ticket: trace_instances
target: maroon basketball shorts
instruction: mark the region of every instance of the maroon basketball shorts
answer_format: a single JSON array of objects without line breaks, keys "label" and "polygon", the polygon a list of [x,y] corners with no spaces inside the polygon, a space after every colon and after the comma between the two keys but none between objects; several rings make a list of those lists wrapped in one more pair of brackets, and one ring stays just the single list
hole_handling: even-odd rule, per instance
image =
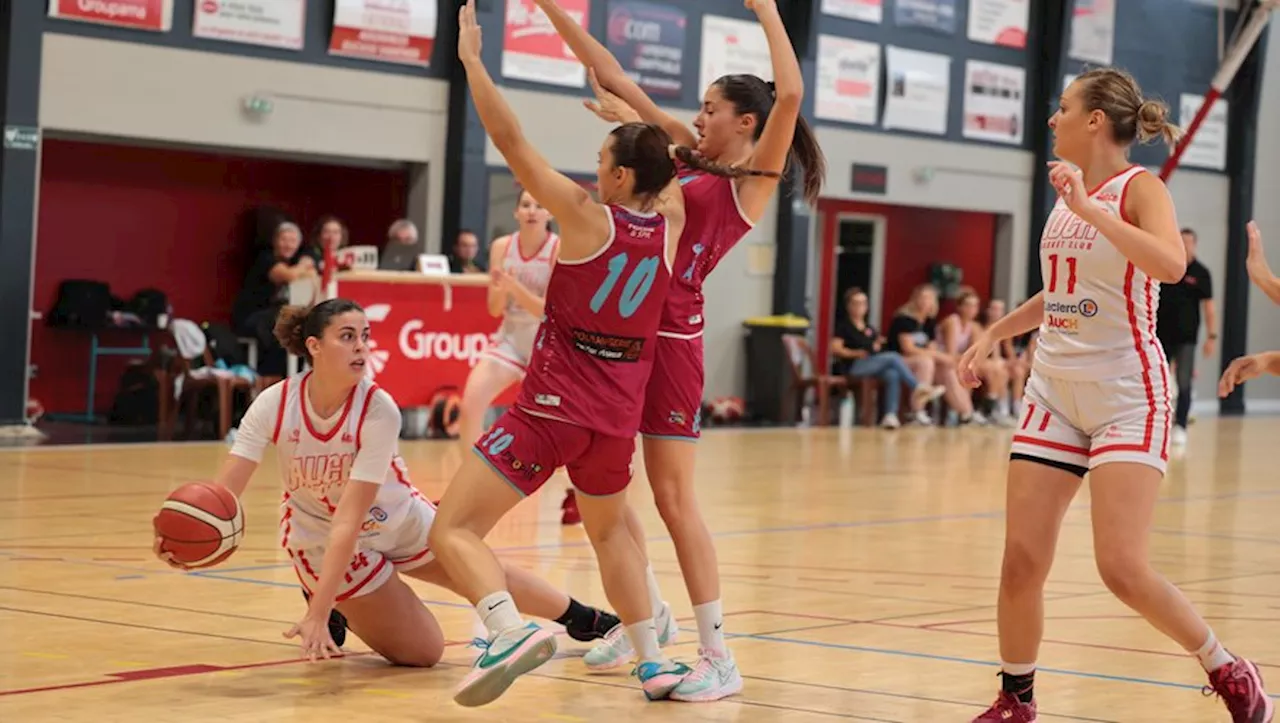
[{"label": "maroon basketball shorts", "polygon": [[646,389],[640,431],[645,437],[694,441],[700,437],[702,400],[704,388],[703,340],[701,336],[689,339],[660,336],[656,338],[654,367]]},{"label": "maroon basketball shorts", "polygon": [[632,477],[631,463],[635,448],[635,439],[604,435],[585,427],[554,419],[535,415],[513,406],[475,443],[473,449],[494,471],[525,497],[537,491],[559,467],[565,467],[574,487],[584,494],[592,496],[609,496],[625,490]]}]

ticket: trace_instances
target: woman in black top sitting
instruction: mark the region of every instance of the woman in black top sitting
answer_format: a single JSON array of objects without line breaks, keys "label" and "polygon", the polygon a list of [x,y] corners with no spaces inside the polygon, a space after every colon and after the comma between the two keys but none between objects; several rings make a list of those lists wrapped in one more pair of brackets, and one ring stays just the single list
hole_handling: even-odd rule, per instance
[{"label": "woman in black top sitting", "polygon": [[912,393],[912,407],[918,418],[922,413],[923,405],[943,394],[944,388],[920,384],[899,353],[882,350],[883,341],[866,320],[869,308],[868,296],[861,289],[854,287],[845,292],[844,298],[848,319],[837,324],[835,337],[832,341],[832,354],[836,359],[837,372],[857,377],[874,377],[883,381],[885,415],[881,419],[881,426],[891,429],[901,426],[896,412],[899,408],[901,387],[905,384]]},{"label": "woman in black top sitting", "polygon": [[886,347],[902,354],[907,365],[923,382],[944,385],[947,404],[956,411],[961,425],[972,422],[985,423],[985,418],[975,412],[970,391],[960,384],[957,374],[958,357],[940,350],[936,341],[936,318],[939,310],[938,291],[930,284],[922,284],[913,289],[910,299],[896,314],[889,328]]},{"label": "woman in black top sitting", "polygon": [[233,305],[232,324],[237,334],[257,339],[259,352],[258,373],[269,376],[283,376],[286,370],[286,355],[273,333],[278,310],[287,303],[289,298],[289,286],[294,280],[317,277],[317,267],[313,256],[302,248],[302,235],[297,225],[290,222],[281,222],[276,228],[270,248],[260,251],[247,275],[243,286]]}]

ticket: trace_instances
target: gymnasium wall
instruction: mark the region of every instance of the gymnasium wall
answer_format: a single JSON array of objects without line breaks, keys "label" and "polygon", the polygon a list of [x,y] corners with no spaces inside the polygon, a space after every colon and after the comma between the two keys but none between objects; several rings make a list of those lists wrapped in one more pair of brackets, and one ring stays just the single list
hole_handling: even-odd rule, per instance
[{"label": "gymnasium wall", "polygon": [[[1197,259],[1208,268],[1214,286],[1213,290],[1217,315],[1218,347],[1209,359],[1197,352],[1195,388],[1195,400],[1205,412],[1214,413],[1218,410],[1216,388],[1220,366],[1226,272],[1227,218],[1230,187],[1230,178],[1224,174],[1184,168],[1176,172],[1168,185],[1175,204],[1180,226],[1195,229],[1199,238]],[[1205,337],[1203,325],[1199,340],[1203,344]],[[1159,173],[1159,167],[1151,167],[1152,172]]]},{"label": "gymnasium wall", "polygon": [[[167,293],[177,318],[228,323],[231,307],[255,250],[250,241],[247,213],[266,204],[287,213],[308,233],[323,214],[334,213],[347,222],[353,243],[382,243],[389,222],[404,213],[407,178],[403,169],[375,169],[299,163],[273,159],[233,157],[200,152],[48,139],[43,143],[33,307],[47,316],[55,301],[58,284],[66,278],[107,281],[115,295],[126,299],[142,288],[157,288]],[[76,412],[84,410],[90,337],[82,333],[51,329],[40,322],[33,325],[31,360],[39,369],[30,391],[51,412]],[[126,360],[120,356],[101,359],[96,397],[97,409],[108,410]],[[140,335],[115,331],[102,336],[104,346],[137,345]]]},{"label": "gymnasium wall", "polygon": [[[1280,271],[1280,194],[1280,140],[1273,131],[1275,120],[1280,116],[1280,19],[1273,17],[1270,27],[1262,86],[1261,104],[1258,117],[1265,125],[1259,127],[1254,195],[1256,219],[1262,228],[1267,257],[1273,271]],[[1280,309],[1256,288],[1250,288],[1248,324],[1248,353],[1270,350],[1280,350]],[[1248,383],[1246,387],[1246,409],[1253,411],[1280,411],[1280,378],[1265,377]]]},{"label": "gymnasium wall", "polygon": [[[429,67],[425,68],[332,55],[327,52],[332,28],[334,3],[330,0],[319,2],[309,0],[304,18],[304,46],[300,51],[194,37],[192,30],[196,1],[176,0],[172,3],[172,28],[167,32],[157,33],[42,16],[40,28],[43,32],[144,44],[168,48],[200,51],[208,53],[281,61],[414,77],[446,77],[454,47],[449,43],[436,42]],[[440,0],[440,28],[455,23],[457,4],[450,0]]]},{"label": "gymnasium wall", "polygon": [[[268,59],[62,34],[45,33],[40,94],[40,124],[47,131],[231,151],[236,149],[311,158],[425,164],[425,180],[412,186],[407,206],[428,240],[438,238],[443,200],[447,83],[434,79]],[[242,99],[253,94],[271,99],[274,111],[261,117],[244,113]]]}]

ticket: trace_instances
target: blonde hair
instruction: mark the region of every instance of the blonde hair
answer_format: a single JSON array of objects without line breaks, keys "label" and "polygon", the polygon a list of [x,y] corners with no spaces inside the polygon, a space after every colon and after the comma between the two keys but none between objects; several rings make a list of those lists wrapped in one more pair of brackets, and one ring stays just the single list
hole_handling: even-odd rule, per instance
[{"label": "blonde hair", "polygon": [[1111,123],[1113,137],[1119,144],[1128,145],[1134,142],[1145,143],[1161,138],[1169,148],[1175,147],[1182,134],[1182,130],[1168,120],[1169,107],[1160,100],[1144,98],[1141,88],[1133,76],[1125,71],[1109,67],[1089,70],[1078,77],[1076,82],[1081,84],[1081,96],[1087,111],[1101,110]]}]

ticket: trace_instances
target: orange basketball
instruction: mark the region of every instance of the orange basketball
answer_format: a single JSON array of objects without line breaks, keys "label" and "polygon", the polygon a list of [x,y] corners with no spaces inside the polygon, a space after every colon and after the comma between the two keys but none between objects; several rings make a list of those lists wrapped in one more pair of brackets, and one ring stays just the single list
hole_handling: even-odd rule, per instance
[{"label": "orange basketball", "polygon": [[244,514],[237,497],[227,487],[210,483],[188,483],[173,491],[163,504],[153,523],[156,534],[161,538],[161,551],[172,553],[175,560],[193,568],[210,567],[223,561],[236,551],[244,535]]}]

